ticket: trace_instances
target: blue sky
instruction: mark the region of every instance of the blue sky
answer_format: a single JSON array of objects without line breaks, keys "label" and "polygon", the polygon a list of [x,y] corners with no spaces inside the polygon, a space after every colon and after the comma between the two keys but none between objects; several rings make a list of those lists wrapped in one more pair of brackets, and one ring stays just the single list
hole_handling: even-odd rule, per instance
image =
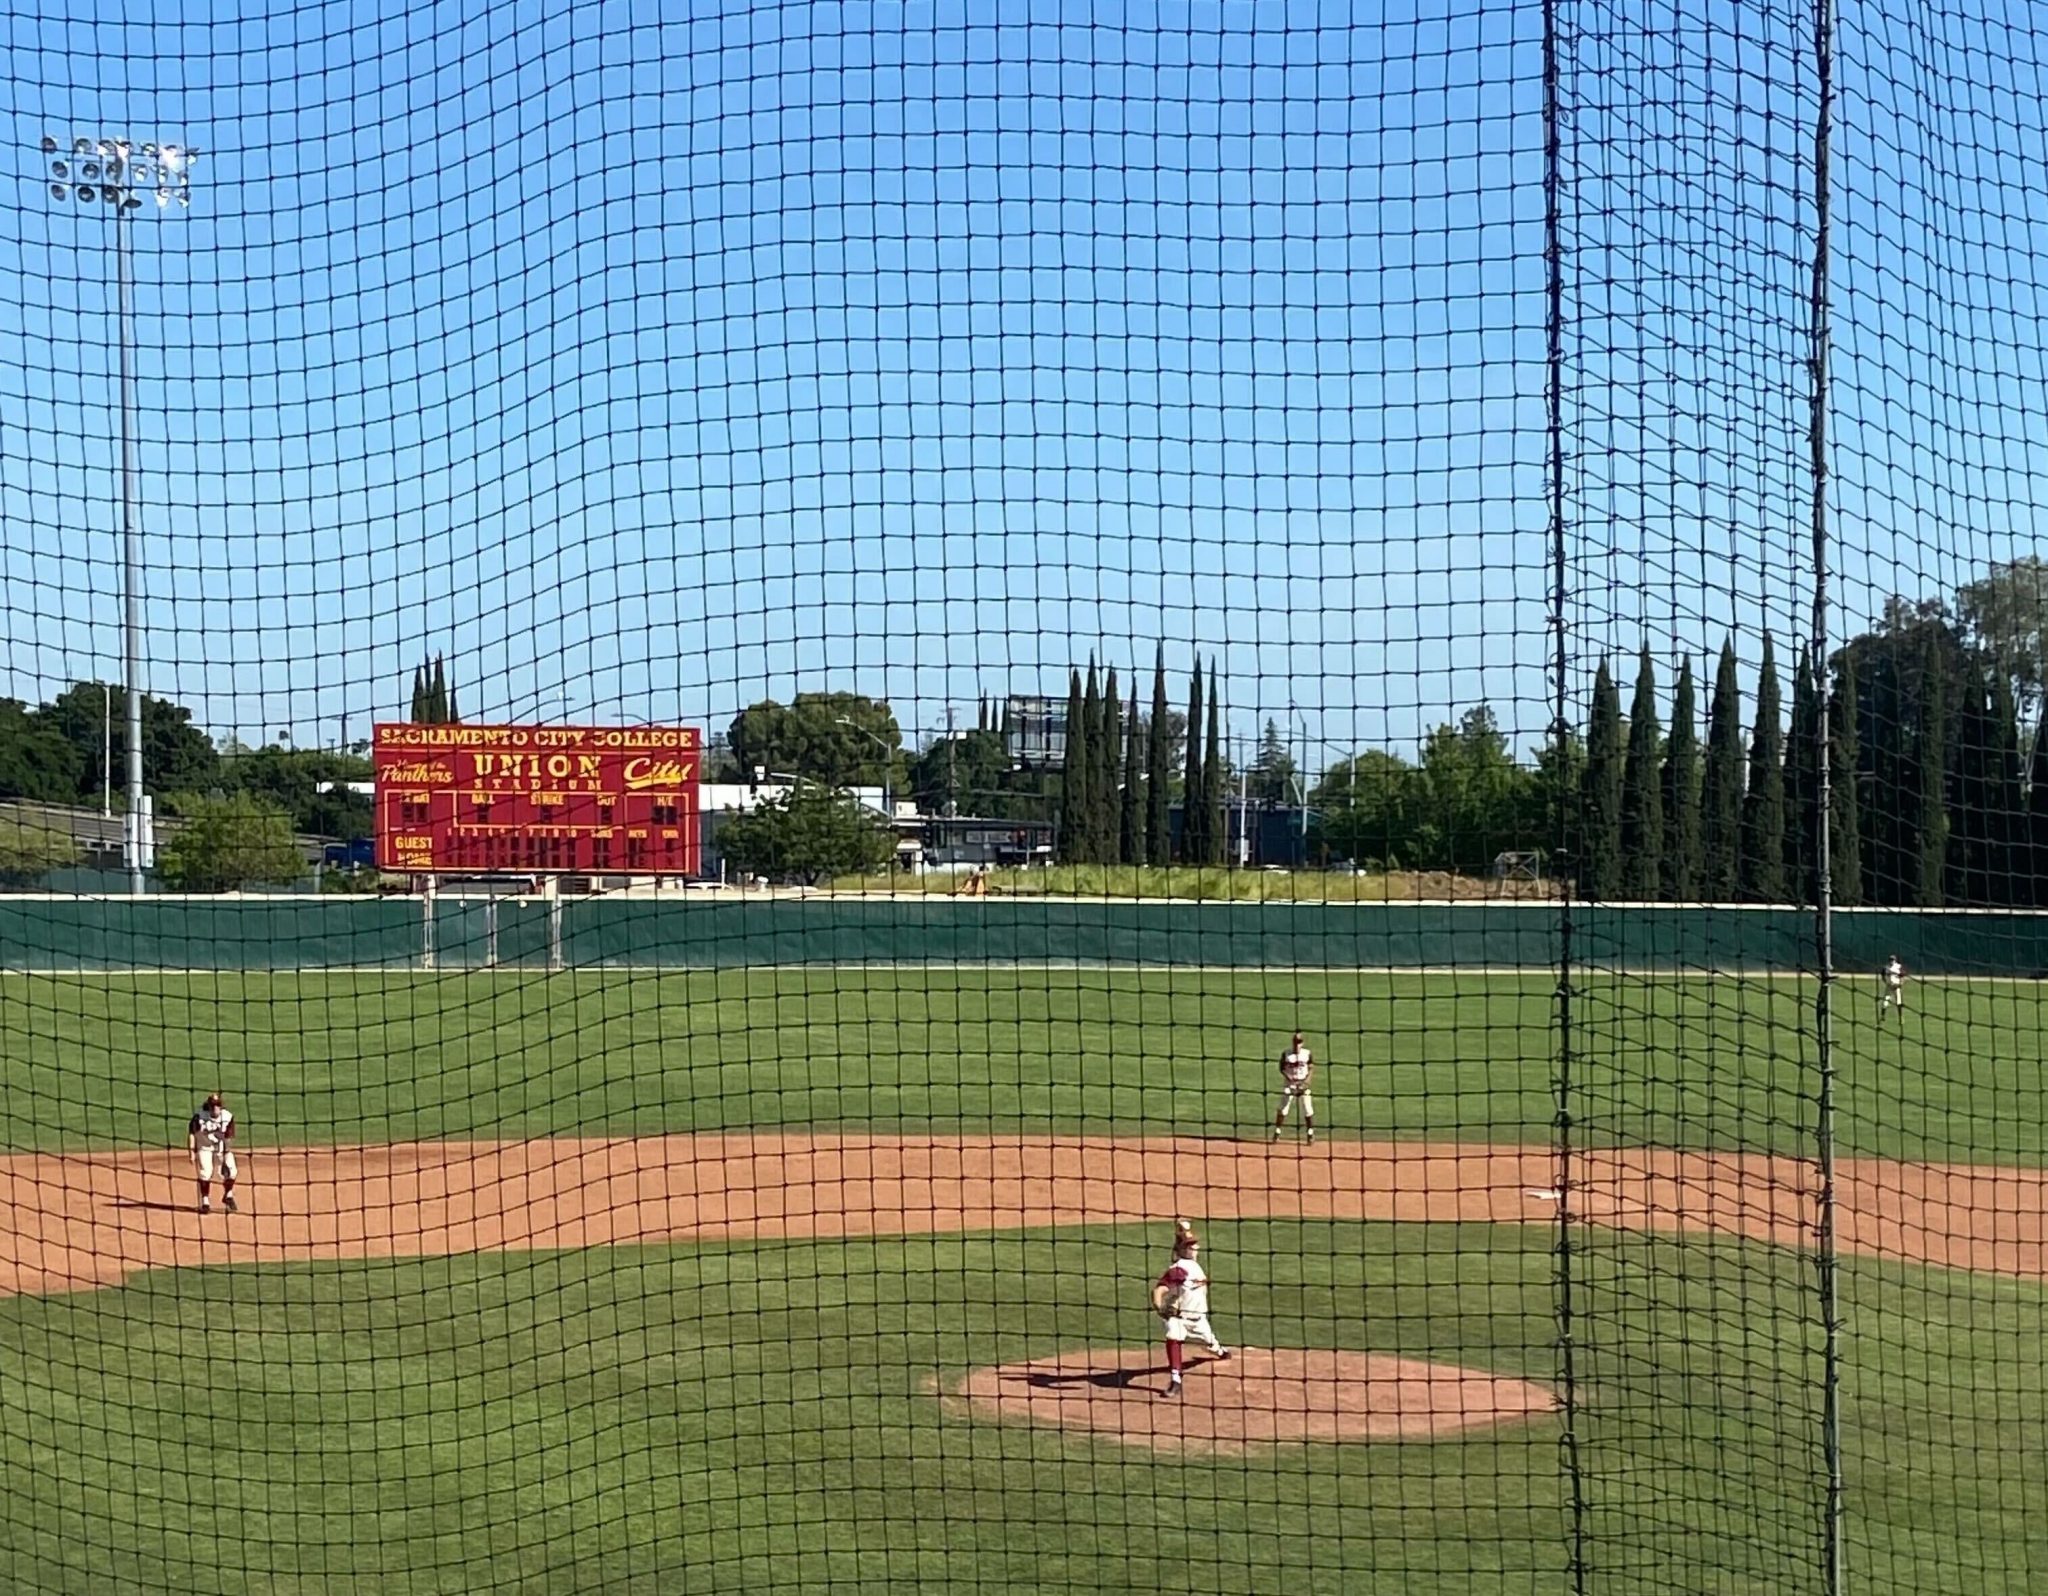
[{"label": "blue sky", "polygon": [[[927,733],[986,693],[1062,689],[1073,660],[1217,657],[1236,732],[1269,714],[1299,727],[1314,767],[1355,745],[1399,745],[1482,696],[1525,747],[1549,719],[1541,10],[1536,4],[1090,3],[679,5],[552,3],[186,7],[178,24],[131,25],[111,0],[56,0],[6,15],[3,124],[21,179],[0,210],[0,689],[32,699],[119,666],[107,221],[50,204],[36,140],[104,129],[201,145],[193,207],[137,224],[150,688],[183,698],[215,732],[326,743],[396,713],[422,650],[445,650],[469,716],[677,720],[716,729],[757,696],[849,686],[890,698],[906,727]],[[1804,8],[1648,9],[1633,33],[1596,5],[1569,5],[1565,84],[1573,651],[1714,648],[1726,627],[1803,629],[1811,51]],[[1835,465],[1846,631],[1894,591],[1935,590],[2028,546],[2043,395],[2031,223],[2012,218],[2043,190],[2037,38],[1962,17],[1894,25],[1872,15],[1845,22]]]}]

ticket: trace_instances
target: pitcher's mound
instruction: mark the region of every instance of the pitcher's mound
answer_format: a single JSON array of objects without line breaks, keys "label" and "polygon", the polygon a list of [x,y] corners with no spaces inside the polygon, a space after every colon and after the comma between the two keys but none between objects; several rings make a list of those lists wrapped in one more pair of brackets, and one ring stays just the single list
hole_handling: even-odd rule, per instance
[{"label": "pitcher's mound", "polygon": [[1162,1351],[1154,1348],[1073,1352],[1053,1359],[976,1369],[943,1391],[949,1405],[988,1417],[1089,1430],[1158,1449],[1227,1450],[1290,1443],[1429,1438],[1548,1414],[1558,1405],[1553,1395],[1539,1384],[1485,1372],[1377,1354],[1313,1349],[1240,1349],[1226,1362],[1190,1350],[1181,1397],[1163,1398],[1168,1379]]}]

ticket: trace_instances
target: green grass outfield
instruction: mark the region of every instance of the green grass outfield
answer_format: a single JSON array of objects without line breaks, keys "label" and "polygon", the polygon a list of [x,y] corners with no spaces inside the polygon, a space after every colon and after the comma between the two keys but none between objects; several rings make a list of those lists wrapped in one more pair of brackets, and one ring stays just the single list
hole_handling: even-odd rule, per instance
[{"label": "green grass outfield", "polygon": [[[1529,1141],[1551,1136],[1558,1053],[1557,1004],[1550,975],[964,968],[679,972],[0,975],[0,1145],[13,1150],[178,1144],[197,1096],[217,1084],[232,1095],[251,1145],[825,1127],[921,1132],[1051,1130],[1100,1134],[1245,1134],[1270,1116],[1276,1054],[1295,1025],[1307,1028],[1323,1060],[1315,1090],[1324,1134]],[[1584,976],[1574,999],[1574,1109],[1588,1141],[1799,1152],[1811,1150],[1816,1081],[1811,982],[1698,977]],[[1878,1026],[1872,982],[1837,987],[1838,1142],[1843,1151],[1934,1160],[2039,1163],[2048,1153],[2042,1074],[2048,988],[2028,983],[1914,982],[1908,1018]]]},{"label": "green grass outfield", "polygon": [[[0,1487],[5,1588],[46,1592],[433,1592],[1090,1591],[1511,1596],[1564,1591],[1565,1496],[1555,1420],[1459,1439],[1166,1460],[1106,1440],[946,1416],[924,1392],[933,1373],[1150,1336],[1141,1290],[1157,1260],[1156,1236],[1123,1226],[1045,1236],[658,1248],[153,1273],[120,1290],[0,1302],[0,1358],[38,1378],[9,1381]],[[1604,1591],[1717,1590],[1807,1596],[1818,1587],[1818,1341],[1806,1334],[1807,1267],[1790,1253],[1736,1242],[1606,1236],[1582,1258],[1585,1522],[1594,1587]],[[2013,1341],[2042,1327],[2040,1288],[1857,1262],[1844,1276],[1852,1339],[1844,1393],[1855,1589],[1918,1596],[1967,1568],[1977,1596],[2023,1596],[2048,1557],[2034,1465],[2048,1447],[2041,1380],[2013,1378]],[[1434,1357],[1548,1380],[1553,1371],[1549,1238],[1524,1228],[1250,1223],[1209,1226],[1224,1333],[1250,1344],[1322,1344]]]}]

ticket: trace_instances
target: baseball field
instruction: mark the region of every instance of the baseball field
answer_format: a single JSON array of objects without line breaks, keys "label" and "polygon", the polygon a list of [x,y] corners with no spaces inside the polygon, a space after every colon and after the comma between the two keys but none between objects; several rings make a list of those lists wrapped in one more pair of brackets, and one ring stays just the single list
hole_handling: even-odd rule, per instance
[{"label": "baseball field", "polygon": [[[1809,1592],[1821,1554],[1823,1333],[1814,1307],[1814,986],[1803,981],[1598,976],[1573,992],[1569,1036],[1580,1217],[1561,1256],[1554,1191],[1560,1013],[1550,975],[798,968],[746,972],[0,976],[0,1400],[7,1404],[5,1588],[73,1592],[848,1591],[1555,1592],[1577,1554],[1593,1590]],[[2042,988],[1930,980],[1881,1026],[1868,983],[1842,983],[1836,1025],[1847,1560],[1861,1591],[2032,1591],[2048,1558],[2038,1501],[2048,1434]],[[1571,1307],[1575,1448],[1555,1407],[1443,1416],[1394,1438],[1301,1437],[1289,1367],[1430,1367],[1562,1392],[1560,1297]],[[1191,1366],[1188,1418],[1155,1419],[1157,1327],[1144,1302],[1177,1214],[1199,1223],[1232,1364]],[[216,1086],[241,1116],[244,1214],[198,1216],[182,1151],[186,1116]],[[1316,1145],[1268,1141],[1277,1049],[1297,1026],[1318,1046]]]}]

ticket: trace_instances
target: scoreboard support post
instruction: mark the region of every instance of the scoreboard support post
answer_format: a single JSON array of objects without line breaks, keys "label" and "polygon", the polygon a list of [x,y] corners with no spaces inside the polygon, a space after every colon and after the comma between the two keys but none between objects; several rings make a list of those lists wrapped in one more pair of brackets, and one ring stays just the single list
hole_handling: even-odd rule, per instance
[{"label": "scoreboard support post", "polygon": [[563,906],[560,891],[560,877],[550,875],[544,883],[544,894],[547,905],[548,945],[548,967],[551,972],[559,972],[565,968],[563,943]]},{"label": "scoreboard support post", "polygon": [[422,893],[422,970],[433,971],[436,967],[436,882],[434,876],[425,876]]}]

